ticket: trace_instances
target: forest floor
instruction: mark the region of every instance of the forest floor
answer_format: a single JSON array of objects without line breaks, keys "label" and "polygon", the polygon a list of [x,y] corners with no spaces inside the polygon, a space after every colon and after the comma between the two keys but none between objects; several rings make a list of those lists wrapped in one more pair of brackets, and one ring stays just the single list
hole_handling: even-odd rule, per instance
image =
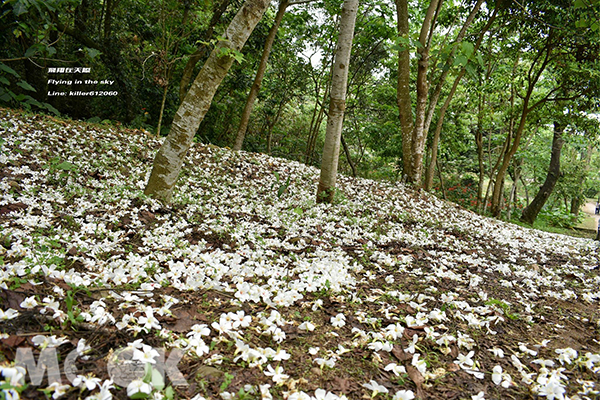
[{"label": "forest floor", "polygon": [[[122,399],[128,398],[177,399],[511,399],[595,399],[600,391],[600,269],[595,241],[543,232],[479,216],[428,194],[388,183],[339,176],[335,205],[314,204],[318,170],[296,162],[197,144],[189,151],[171,206],[164,206],[142,194],[159,142],[145,132],[0,109],[0,352],[1,390],[7,398]],[[27,362],[27,354],[46,366],[52,380],[60,368],[60,384],[39,375],[31,358],[23,385],[24,368],[14,366],[15,358]],[[165,380],[158,371],[168,369]]]}]

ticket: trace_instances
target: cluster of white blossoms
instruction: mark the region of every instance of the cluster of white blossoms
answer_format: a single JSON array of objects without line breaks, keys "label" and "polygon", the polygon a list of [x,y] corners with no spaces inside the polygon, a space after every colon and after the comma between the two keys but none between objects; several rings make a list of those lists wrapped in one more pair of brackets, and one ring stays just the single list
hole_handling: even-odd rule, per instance
[{"label": "cluster of white blossoms", "polygon": [[[583,312],[556,313],[554,305],[571,302],[598,309],[600,278],[593,270],[599,265],[591,241],[539,232],[476,215],[427,194],[411,192],[402,185],[339,176],[338,185],[345,196],[337,205],[316,204],[313,200],[319,171],[296,162],[197,145],[190,150],[173,200],[177,207],[171,210],[141,194],[150,170],[149,162],[158,142],[143,135],[127,134],[113,128],[73,127],[25,116],[15,118],[2,109],[0,131],[4,142],[0,156],[0,208],[11,206],[15,211],[0,215],[2,228],[0,287],[8,291],[19,283],[41,288],[52,282],[51,294],[28,294],[0,310],[0,321],[8,324],[29,313],[40,313],[49,323],[62,324],[78,321],[103,330],[115,327],[125,334],[157,336],[168,347],[183,349],[185,356],[213,366],[226,365],[261,370],[262,385],[245,385],[244,391],[261,398],[314,399],[345,399],[344,394],[313,387],[302,392],[302,379],[291,366],[298,353],[296,337],[307,341],[310,367],[325,371],[352,363],[356,348],[367,354],[376,369],[409,383],[407,368],[414,368],[429,383],[457,369],[477,381],[487,380],[500,390],[521,386],[546,399],[591,399],[599,393],[600,353],[589,344],[566,348],[557,341],[514,338],[497,345],[499,336],[507,337],[508,324],[520,324],[526,332],[539,323],[554,337],[566,336],[573,321],[598,329],[599,319]],[[217,294],[206,307],[220,310],[210,318],[172,331],[173,310],[191,306],[178,291],[187,292],[186,297],[210,291]],[[53,385],[47,389],[57,399],[75,386],[90,399],[110,400],[115,383],[82,374],[73,385]],[[364,396],[413,400],[415,387],[368,379],[358,385]],[[6,398],[18,398],[23,372],[13,365],[1,366],[3,380],[15,385],[4,390]],[[161,398],[166,394],[142,379],[126,387],[129,396]],[[131,343],[138,361],[151,364],[157,355],[138,341]],[[31,339],[39,348],[66,345],[65,338],[43,335]],[[75,288],[91,289],[93,300],[73,303]],[[292,182],[282,196],[276,194],[281,177]],[[445,359],[444,367],[432,368],[434,359]],[[234,399],[238,394],[224,390],[220,397]],[[485,399],[486,392],[470,393],[473,399]],[[405,352],[404,362],[392,357]],[[315,338],[336,343],[329,347]],[[17,191],[8,183],[19,180]],[[572,378],[586,373],[587,379]]]}]

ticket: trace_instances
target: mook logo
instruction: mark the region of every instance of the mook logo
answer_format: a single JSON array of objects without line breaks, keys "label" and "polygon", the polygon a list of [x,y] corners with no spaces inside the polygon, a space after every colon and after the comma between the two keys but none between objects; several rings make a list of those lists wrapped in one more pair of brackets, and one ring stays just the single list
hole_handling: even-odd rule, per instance
[{"label": "mook logo", "polygon": [[165,390],[165,392],[173,391],[172,387],[165,388],[165,376],[169,378],[172,386],[189,386],[177,365],[185,353],[178,349],[172,349],[165,360],[165,351],[142,343],[141,339],[128,344],[128,346],[111,351],[106,358],[109,379],[101,383],[101,379],[90,375],[78,374],[77,360],[89,361],[91,348],[86,343],[84,339],[80,339],[77,347],[64,358],[63,369],[64,375],[72,385],[62,383],[57,347],[68,342],[65,338],[37,335],[31,341],[41,350],[36,362],[32,349],[28,347],[17,347],[14,366],[0,366],[0,371],[5,382],[1,385],[0,398],[19,399],[19,394],[25,387],[25,376],[29,375],[30,385],[40,386],[46,373],[48,378],[48,388],[43,390],[57,399],[73,387],[91,390],[99,389],[101,393],[87,398],[94,399],[111,399],[110,389],[117,385],[127,389],[127,393],[130,398],[146,398],[153,392]]}]

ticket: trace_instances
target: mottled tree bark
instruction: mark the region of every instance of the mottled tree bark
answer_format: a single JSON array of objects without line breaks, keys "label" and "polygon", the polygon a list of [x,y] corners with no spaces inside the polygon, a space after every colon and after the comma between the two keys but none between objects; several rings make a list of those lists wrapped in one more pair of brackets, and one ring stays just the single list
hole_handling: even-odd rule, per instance
[{"label": "mottled tree bark", "polygon": [[358,5],[358,0],[345,0],[343,4],[340,23],[340,30],[331,81],[331,92],[325,140],[324,144],[320,178],[317,191],[317,202],[325,202],[329,203],[333,201],[338,164],[342,129],[345,107],[349,63]]},{"label": "mottled tree bark", "polygon": [[542,208],[552,193],[553,190],[560,175],[560,161],[561,151],[564,141],[562,136],[566,125],[556,122],[554,124],[554,131],[552,145],[551,158],[547,175],[544,183],[532,201],[522,212],[521,221],[531,224],[534,222]]},{"label": "mottled tree bark", "polygon": [[209,108],[215,93],[234,61],[233,57],[227,54],[219,56],[221,52],[240,51],[253,30],[262,17],[269,4],[268,0],[247,0],[242,6],[228,27],[224,35],[225,40],[219,42],[211,54],[196,78],[175,115],[170,132],[163,143],[155,158],[151,174],[144,193],[165,203],[169,203],[186,154],[193,141],[194,136],[201,122]]}]

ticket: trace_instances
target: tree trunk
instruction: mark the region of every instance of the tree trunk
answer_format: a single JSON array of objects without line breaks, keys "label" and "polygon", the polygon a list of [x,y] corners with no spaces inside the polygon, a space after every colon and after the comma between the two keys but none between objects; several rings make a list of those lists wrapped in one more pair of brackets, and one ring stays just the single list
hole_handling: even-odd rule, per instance
[{"label": "tree trunk", "polygon": [[531,224],[533,224],[540,211],[550,196],[560,175],[560,156],[564,141],[562,136],[565,128],[565,125],[555,121],[550,164],[546,178],[544,183],[532,201],[523,211],[521,217],[521,221]]},{"label": "tree trunk", "polygon": [[[491,212],[494,217],[498,216],[501,209],[500,204],[502,196],[502,189],[505,176],[509,165],[512,158],[519,148],[520,142],[526,123],[526,119],[531,111],[547,101],[547,97],[540,100],[530,107],[530,102],[534,89],[542,74],[548,65],[552,51],[554,47],[552,42],[553,38],[552,30],[547,38],[544,47],[540,49],[529,69],[527,76],[527,90],[523,100],[522,109],[519,124],[514,137],[512,144],[504,155],[501,165],[496,175],[494,190],[492,196],[492,201]],[[540,59],[542,60],[537,71],[533,70]]]},{"label": "tree trunk", "polygon": [[218,56],[222,51],[231,52],[241,50],[251,33],[262,17],[269,4],[268,0],[246,0],[232,21],[224,34],[225,40],[221,41],[211,53],[208,59],[196,78],[174,117],[171,129],[155,158],[151,174],[144,194],[152,196],[165,203],[171,202],[173,189],[178,177],[186,154],[193,141],[194,136],[201,122],[209,108],[215,93],[234,61],[233,57],[229,55]]},{"label": "tree trunk", "polygon": [[423,156],[426,140],[425,124],[427,103],[429,91],[429,83],[427,74],[429,65],[429,52],[432,33],[439,11],[439,7],[444,0],[431,0],[429,7],[422,25],[419,40],[421,45],[417,50],[418,55],[417,70],[417,80],[416,87],[417,95],[415,113],[415,120],[413,128],[411,143],[411,162],[410,173],[407,181],[416,187],[420,187],[423,167]]},{"label": "tree trunk", "polygon": [[[446,112],[460,82],[464,76],[466,71],[464,66],[456,78],[450,91],[444,103],[440,109],[438,120],[434,134],[431,158],[426,174],[425,183],[425,190],[431,191],[437,156],[440,136]],[[449,57],[445,67],[446,69],[442,74],[437,84],[429,104],[427,116],[425,123],[425,130],[428,134],[431,122],[443,85],[452,66],[451,61],[453,57]],[[463,40],[467,30],[481,5],[482,1],[478,1],[458,35],[456,40],[457,44]],[[485,27],[482,30],[474,47],[474,53],[476,53],[481,45],[486,32],[487,32],[493,23],[497,15],[497,8],[495,8]],[[452,50],[452,54],[454,54],[456,46]],[[491,69],[492,68],[488,68],[488,77]],[[481,192],[478,198],[480,201]]]},{"label": "tree trunk", "polygon": [[526,201],[527,205],[529,202],[529,194],[527,186],[525,180],[523,179],[523,175],[521,175],[520,178],[522,184],[525,191]]},{"label": "tree trunk", "polygon": [[520,169],[521,161],[515,159],[513,162],[513,174],[511,177],[513,181],[512,188],[508,199],[507,210],[507,221],[511,221],[512,214],[513,208],[516,208],[517,197],[518,191],[518,181],[520,173]]},{"label": "tree trunk", "polygon": [[450,92],[440,110],[438,121],[434,134],[432,146],[432,152],[431,157],[426,175],[425,184],[425,190],[431,191],[436,163],[440,137],[444,119],[445,119],[445,114],[448,108],[456,90],[461,79],[464,74],[464,69],[457,77],[454,82]]},{"label": "tree trunk", "polygon": [[442,192],[443,199],[446,200],[447,200],[446,190],[445,187],[443,179],[443,175],[442,168],[439,158],[437,158],[436,161],[437,170],[440,183],[440,187]]},{"label": "tree trunk", "polygon": [[342,134],[341,138],[341,142],[345,153],[346,159],[351,169],[353,177],[357,177],[356,169],[350,155],[349,147],[348,146]]},{"label": "tree trunk", "polygon": [[570,213],[576,216],[578,216],[580,212],[582,203],[584,200],[583,187],[584,189],[584,183],[591,164],[591,158],[593,150],[592,144],[588,144],[585,154],[581,154],[582,161],[584,158],[583,173],[580,175],[578,187],[577,194],[573,196],[571,203],[571,208]]},{"label": "tree trunk", "polygon": [[160,111],[158,125],[157,124],[156,136],[159,137],[160,135],[161,127],[163,118],[166,99],[168,91],[168,80],[164,88],[163,92],[163,96],[162,98]]},{"label": "tree trunk", "polygon": [[273,131],[275,126],[279,121],[284,108],[287,102],[287,101],[284,94],[284,99],[279,103],[278,110],[272,123],[268,122],[267,146],[267,154],[271,155],[272,151],[272,139]]},{"label": "tree trunk", "polygon": [[[478,12],[484,0],[478,0],[462,27],[455,41],[455,43],[446,62],[436,86],[433,91],[429,99],[428,109],[424,124],[424,130],[426,135],[428,133],[435,110],[438,101],[444,84],[448,75],[451,71],[451,69],[454,59],[454,55],[458,46],[463,40],[467,30]],[[482,41],[485,33],[488,30],[496,15],[496,9],[495,9],[490,19],[480,34],[477,44],[474,48],[474,52],[476,52]],[[457,85],[456,81],[460,81],[465,72],[465,68],[463,67],[460,74],[460,78],[455,79],[455,84]]]},{"label": "tree trunk", "polygon": [[[411,156],[411,145],[413,126],[412,105],[410,93],[410,54],[408,44],[405,49],[398,52],[398,70],[397,93],[397,104],[399,112],[399,116],[402,140],[403,174],[403,180],[411,174],[410,170],[412,157]],[[396,0],[397,22],[398,36],[408,41],[410,32],[409,27],[408,0]]]},{"label": "tree trunk", "polygon": [[317,191],[317,202],[324,202],[331,203],[334,196],[343,121],[344,117],[348,73],[350,56],[358,6],[358,0],[345,0],[343,4],[340,23],[340,30],[331,81],[330,102],[327,123],[326,135],[324,144],[320,178]]},{"label": "tree trunk", "polygon": [[[208,46],[203,44],[190,57],[185,65],[180,83],[179,96],[180,103],[182,103],[187,92],[187,88],[193,75],[194,68],[199,61],[208,53]],[[212,17],[206,32],[203,36],[207,41],[212,37],[214,29],[218,22],[230,3],[230,0],[222,0],[215,4]]]},{"label": "tree trunk", "polygon": [[266,39],[263,51],[256,75],[248,96],[241,118],[234,145],[233,150],[237,151],[241,150],[250,118],[253,107],[259,92],[266,69],[268,60],[273,43],[279,27],[289,3],[289,0],[281,0],[279,6],[273,25],[270,30]]},{"label": "tree trunk", "polygon": [[112,13],[114,5],[114,0],[106,0],[106,3],[104,19],[104,39],[106,42],[111,37]]}]

